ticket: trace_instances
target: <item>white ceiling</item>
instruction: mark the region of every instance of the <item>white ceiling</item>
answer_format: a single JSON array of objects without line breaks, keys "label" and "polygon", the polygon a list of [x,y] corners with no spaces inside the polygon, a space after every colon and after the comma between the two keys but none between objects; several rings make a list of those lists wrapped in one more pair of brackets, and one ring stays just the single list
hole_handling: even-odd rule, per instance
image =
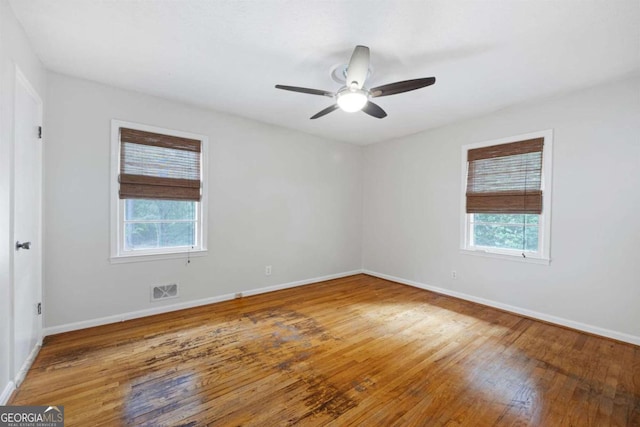
[{"label": "white ceiling", "polygon": [[[366,144],[406,135],[532,100],[551,96],[640,72],[640,1],[636,0],[510,0],[442,1],[362,0],[344,1],[292,0],[185,0],[179,1],[11,0],[11,4],[44,65],[50,70],[230,113],[342,141]],[[389,115],[382,120],[364,114],[337,111],[312,122],[309,117],[332,103],[330,98],[275,90],[275,83],[336,91],[340,86],[329,77],[331,67],[347,62],[356,43],[370,46],[372,74],[366,87],[414,78],[436,76],[435,86],[375,100]]]}]

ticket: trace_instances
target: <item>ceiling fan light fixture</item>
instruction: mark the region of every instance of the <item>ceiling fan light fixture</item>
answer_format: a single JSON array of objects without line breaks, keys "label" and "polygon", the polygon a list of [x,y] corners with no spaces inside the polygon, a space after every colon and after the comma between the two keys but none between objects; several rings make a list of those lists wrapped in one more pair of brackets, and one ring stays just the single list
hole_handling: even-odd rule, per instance
[{"label": "ceiling fan light fixture", "polygon": [[346,88],[337,93],[337,104],[343,111],[348,112],[353,112],[360,111],[364,107],[368,100],[367,92],[365,90],[357,89],[350,89]]}]

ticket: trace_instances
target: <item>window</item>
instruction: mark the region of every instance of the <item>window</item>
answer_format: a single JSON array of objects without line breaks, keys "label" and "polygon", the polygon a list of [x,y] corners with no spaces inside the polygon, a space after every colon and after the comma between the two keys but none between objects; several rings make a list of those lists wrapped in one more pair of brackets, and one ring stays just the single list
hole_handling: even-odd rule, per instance
[{"label": "window", "polygon": [[112,120],[112,243],[111,258],[113,262],[167,258],[179,256],[204,254],[206,250],[206,213],[205,171],[207,138],[203,136],[114,120]]},{"label": "window", "polygon": [[552,131],[551,130],[470,145],[463,147],[462,239],[461,246],[464,253],[494,256],[548,264],[550,245],[550,224]]}]

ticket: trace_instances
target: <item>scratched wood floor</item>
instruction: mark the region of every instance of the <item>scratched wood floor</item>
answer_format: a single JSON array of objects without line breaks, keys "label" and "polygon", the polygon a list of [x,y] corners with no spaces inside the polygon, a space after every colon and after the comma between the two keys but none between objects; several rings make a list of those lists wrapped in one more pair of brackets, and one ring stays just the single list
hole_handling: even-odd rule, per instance
[{"label": "scratched wood floor", "polygon": [[504,426],[640,426],[640,347],[585,334],[365,275],[355,276],[131,321],[62,334],[49,337],[11,404],[65,405],[66,426],[124,425],[175,426],[222,425],[280,426],[284,425],[381,426]]}]

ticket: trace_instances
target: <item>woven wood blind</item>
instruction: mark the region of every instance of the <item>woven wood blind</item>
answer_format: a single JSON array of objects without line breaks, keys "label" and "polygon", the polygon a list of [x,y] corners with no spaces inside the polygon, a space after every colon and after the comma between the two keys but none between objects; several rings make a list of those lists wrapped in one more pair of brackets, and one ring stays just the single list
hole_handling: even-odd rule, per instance
[{"label": "woven wood blind", "polygon": [[473,149],[468,151],[467,158],[468,164],[466,202],[466,213],[517,213],[540,214],[542,210],[542,202],[541,179],[544,138],[528,140]]},{"label": "woven wood blind", "polygon": [[146,199],[185,200],[199,201],[201,197],[200,192],[201,183],[200,176],[201,141],[120,127],[120,173],[119,177],[120,187],[119,198],[124,199],[129,198]]}]

